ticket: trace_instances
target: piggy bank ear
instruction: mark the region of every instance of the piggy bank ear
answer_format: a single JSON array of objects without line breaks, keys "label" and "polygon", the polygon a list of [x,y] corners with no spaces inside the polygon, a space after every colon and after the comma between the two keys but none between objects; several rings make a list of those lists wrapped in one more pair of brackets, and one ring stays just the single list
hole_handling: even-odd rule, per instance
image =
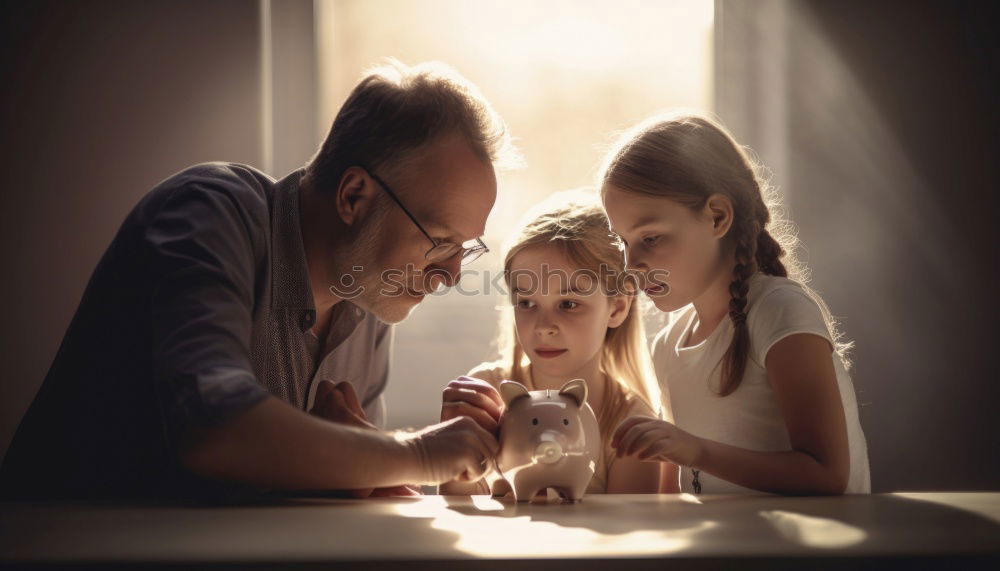
[{"label": "piggy bank ear", "polygon": [[512,402],[521,397],[529,396],[529,392],[525,386],[515,381],[506,380],[501,382],[499,389],[502,398],[508,409],[511,406]]},{"label": "piggy bank ear", "polygon": [[560,389],[559,394],[568,396],[576,400],[578,405],[581,406],[586,402],[588,391],[587,385],[583,379],[575,379],[568,382]]}]

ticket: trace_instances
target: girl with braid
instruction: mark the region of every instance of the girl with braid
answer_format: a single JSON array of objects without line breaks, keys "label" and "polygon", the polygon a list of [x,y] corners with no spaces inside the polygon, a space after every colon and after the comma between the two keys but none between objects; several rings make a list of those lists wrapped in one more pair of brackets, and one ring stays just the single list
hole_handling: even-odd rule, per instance
[{"label": "girl with braid", "polygon": [[866,441],[859,422],[855,392],[848,372],[847,349],[824,302],[806,284],[805,269],[794,261],[795,239],[787,224],[771,218],[770,191],[756,163],[722,126],[708,118],[691,114],[651,118],[626,133],[610,153],[600,173],[601,195],[613,232],[621,238],[629,268],[642,278],[642,288],[658,309],[669,313],[668,324],[653,341],[653,360],[670,421],[633,415],[618,426],[612,440],[616,455],[679,465],[681,491],[697,493],[733,493],[757,491],[786,494],[870,493],[870,479]]}]

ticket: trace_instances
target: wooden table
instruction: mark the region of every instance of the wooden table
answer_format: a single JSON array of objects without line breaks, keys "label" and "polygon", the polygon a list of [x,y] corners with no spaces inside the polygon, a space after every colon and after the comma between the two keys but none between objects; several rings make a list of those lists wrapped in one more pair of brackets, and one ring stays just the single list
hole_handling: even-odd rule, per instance
[{"label": "wooden table", "polygon": [[729,568],[856,568],[859,561],[874,569],[903,564],[910,568],[957,562],[962,570],[972,567],[1000,569],[1000,493],[902,493],[866,496],[822,497],[647,495],[590,495],[580,504],[539,503],[517,504],[484,496],[401,498],[358,500],[298,498],[253,505],[201,507],[170,505],[146,506],[81,503],[0,504],[0,565],[5,567],[152,566],[163,567],[192,565],[267,568],[429,569],[478,568],[538,569]]}]

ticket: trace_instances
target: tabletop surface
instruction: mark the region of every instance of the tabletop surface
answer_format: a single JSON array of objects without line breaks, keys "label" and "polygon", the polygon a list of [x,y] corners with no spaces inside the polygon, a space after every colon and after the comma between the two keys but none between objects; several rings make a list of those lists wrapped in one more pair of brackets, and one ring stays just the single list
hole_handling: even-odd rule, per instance
[{"label": "tabletop surface", "polygon": [[622,569],[673,559],[672,569],[692,563],[738,558],[767,568],[777,561],[849,562],[858,558],[911,561],[932,557],[961,558],[974,563],[1000,562],[1000,493],[900,493],[865,496],[809,497],[694,495],[590,495],[577,505],[553,501],[522,504],[480,496],[356,499],[294,498],[241,506],[130,505],[87,503],[0,503],[0,565],[9,566],[81,563],[128,565],[137,563],[278,566],[407,567],[421,563],[438,568],[472,567],[501,559],[515,559],[526,565],[545,563],[541,568],[588,568],[596,561],[621,558]]}]

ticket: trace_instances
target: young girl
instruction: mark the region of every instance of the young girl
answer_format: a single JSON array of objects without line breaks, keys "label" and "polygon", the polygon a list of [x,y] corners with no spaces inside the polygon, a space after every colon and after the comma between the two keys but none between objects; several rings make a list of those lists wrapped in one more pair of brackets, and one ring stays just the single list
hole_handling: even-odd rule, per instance
[{"label": "young girl", "polygon": [[859,423],[855,394],[838,334],[824,302],[803,283],[802,272],[792,260],[793,237],[775,230],[766,201],[766,188],[747,154],[720,125],[704,117],[684,115],[653,118],[628,133],[611,152],[600,176],[602,198],[613,229],[625,245],[628,267],[646,278],[642,288],[661,311],[673,312],[669,324],[654,340],[653,359],[659,380],[669,395],[675,422],[631,417],[618,428],[612,441],[619,455],[680,465],[682,491],[711,493],[758,491],[792,494],[870,493],[870,478],[865,437]]},{"label": "young girl", "polygon": [[[608,221],[597,199],[579,192],[558,193],[533,211],[506,254],[504,269],[511,304],[501,323],[510,330],[502,345],[501,361],[478,366],[467,376],[482,380],[460,379],[451,383],[444,393],[442,420],[463,414],[479,421],[488,430],[495,431],[500,401],[494,389],[505,379],[516,380],[532,390],[557,389],[572,379],[583,378],[588,386],[588,401],[597,415],[604,451],[586,493],[656,493],[660,477],[660,466],[632,458],[617,458],[609,443],[615,427],[630,415],[656,416],[650,404],[659,393],[645,382],[652,377],[641,319],[633,297],[635,290],[623,283],[624,256],[608,231]],[[474,484],[450,483],[440,486],[443,494],[489,493],[484,481]]]}]

